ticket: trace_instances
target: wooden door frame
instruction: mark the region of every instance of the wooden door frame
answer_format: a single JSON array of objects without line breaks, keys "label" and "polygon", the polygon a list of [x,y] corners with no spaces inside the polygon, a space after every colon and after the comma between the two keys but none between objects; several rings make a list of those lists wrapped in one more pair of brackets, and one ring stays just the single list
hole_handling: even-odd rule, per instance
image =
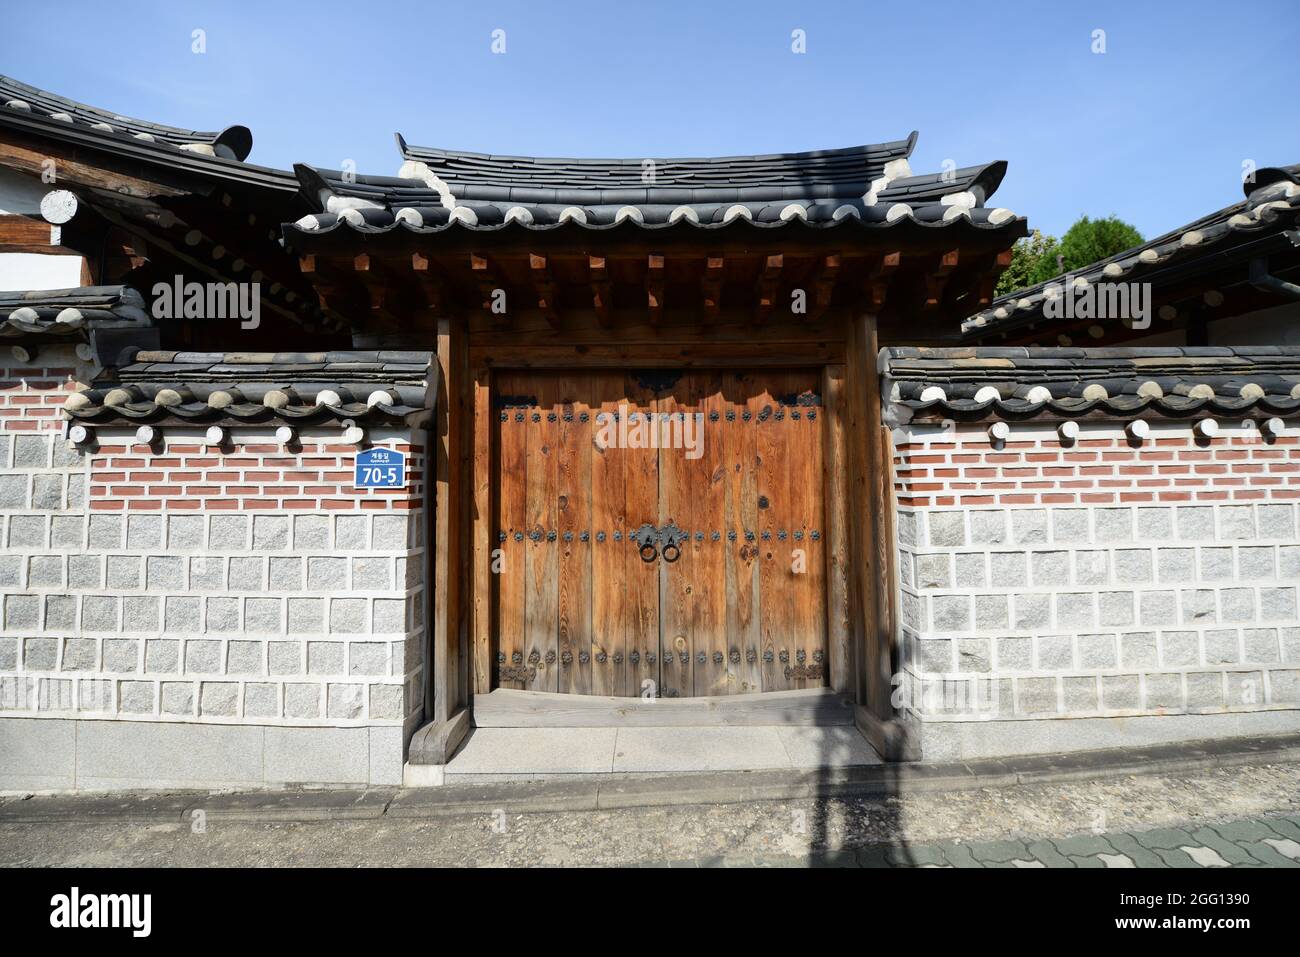
[{"label": "wooden door frame", "polygon": [[[892,447],[881,414],[876,317],[867,313],[845,316],[845,340],[811,343],[806,348],[778,349],[758,341],[751,344],[694,342],[679,349],[647,349],[645,367],[696,369],[820,369],[824,409],[823,499],[828,531],[826,582],[828,687],[854,697],[856,725],[882,755],[893,761],[913,753],[890,700],[896,657],[896,549],[893,537]],[[495,371],[587,370],[634,367],[644,346],[475,346],[466,323],[444,318],[438,322],[438,360],[441,372],[432,433],[436,469],[432,537],[434,598],[431,616],[433,719],[411,739],[412,762],[443,765],[451,756],[471,725],[474,696],[492,691],[494,580],[491,570],[492,528],[496,505],[492,407]]]}]

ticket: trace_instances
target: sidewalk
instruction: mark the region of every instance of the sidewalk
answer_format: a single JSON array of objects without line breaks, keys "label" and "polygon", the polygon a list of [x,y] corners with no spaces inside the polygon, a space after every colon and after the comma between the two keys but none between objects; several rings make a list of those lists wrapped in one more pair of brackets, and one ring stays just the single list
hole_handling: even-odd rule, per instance
[{"label": "sidewalk", "polygon": [[[1295,866],[1300,859],[1300,761],[1223,765],[1176,773],[1080,775],[996,786],[932,787],[847,796],[735,800],[730,803],[657,803],[615,807],[574,804],[564,797],[574,783],[439,788],[400,792],[346,791],[253,795],[185,795],[11,799],[0,806],[0,866],[343,866],[531,867],[538,866],[1151,867]],[[435,803],[433,795],[461,792],[455,805]]]}]

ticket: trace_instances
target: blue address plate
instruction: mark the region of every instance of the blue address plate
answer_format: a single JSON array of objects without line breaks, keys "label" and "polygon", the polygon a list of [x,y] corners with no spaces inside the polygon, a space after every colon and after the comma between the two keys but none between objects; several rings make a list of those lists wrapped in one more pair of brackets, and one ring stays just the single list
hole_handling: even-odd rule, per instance
[{"label": "blue address plate", "polygon": [[377,448],[356,453],[355,459],[354,485],[358,488],[402,488],[406,487],[405,454],[396,450]]}]

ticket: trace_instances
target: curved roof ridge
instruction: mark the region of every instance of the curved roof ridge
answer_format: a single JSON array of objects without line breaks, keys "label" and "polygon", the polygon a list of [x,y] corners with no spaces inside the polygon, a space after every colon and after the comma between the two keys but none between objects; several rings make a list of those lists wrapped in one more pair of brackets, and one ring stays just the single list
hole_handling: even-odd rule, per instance
[{"label": "curved roof ridge", "polygon": [[516,155],[475,152],[409,144],[401,133],[395,134],[399,149],[404,159],[428,161],[430,159],[494,161],[500,163],[565,164],[580,164],[584,166],[634,166],[639,170],[642,163],[648,159],[660,164],[713,164],[724,165],[747,162],[763,163],[786,160],[829,160],[887,153],[892,157],[907,158],[912,154],[919,133],[913,130],[905,139],[829,149],[763,154],[740,154],[709,157],[662,157],[658,156],[581,158]]},{"label": "curved roof ridge", "polygon": [[213,155],[243,161],[252,149],[252,132],[243,125],[234,125],[217,132],[194,131],[130,117],[74,100],[30,85],[0,74],[0,107],[27,111],[52,119],[79,124],[181,148],[210,147]]}]

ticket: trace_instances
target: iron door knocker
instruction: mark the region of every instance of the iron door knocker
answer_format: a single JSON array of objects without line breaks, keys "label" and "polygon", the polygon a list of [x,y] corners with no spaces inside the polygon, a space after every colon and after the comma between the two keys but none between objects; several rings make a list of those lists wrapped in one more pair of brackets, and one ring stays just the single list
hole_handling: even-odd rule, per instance
[{"label": "iron door knocker", "polygon": [[639,527],[632,536],[639,548],[639,553],[642,561],[648,563],[654,561],[658,554],[657,542],[660,534],[653,525],[646,523]]},{"label": "iron door knocker", "polygon": [[662,546],[662,556],[665,562],[672,563],[679,559],[681,554],[681,542],[686,541],[687,533],[670,523],[659,531],[659,540]]}]

